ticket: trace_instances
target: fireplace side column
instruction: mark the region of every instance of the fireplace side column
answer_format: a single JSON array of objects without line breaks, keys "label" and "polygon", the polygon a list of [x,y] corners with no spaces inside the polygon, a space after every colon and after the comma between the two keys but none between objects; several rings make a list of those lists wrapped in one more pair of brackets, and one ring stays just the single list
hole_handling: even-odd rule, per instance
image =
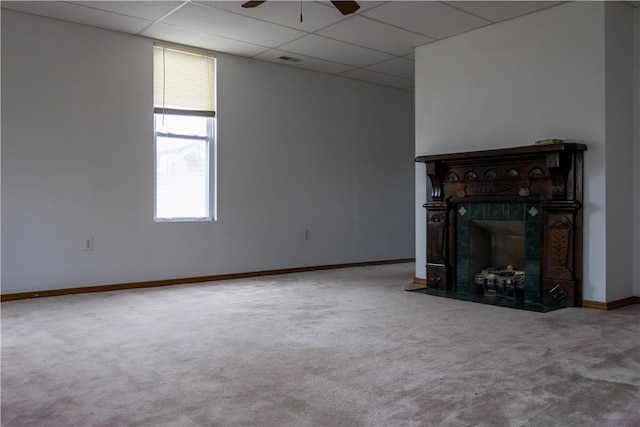
[{"label": "fireplace side column", "polygon": [[443,200],[443,166],[441,160],[432,162],[426,162],[427,186],[427,202],[423,205],[427,211],[426,238],[426,281],[428,287],[438,289],[452,289],[451,271],[448,258],[448,207],[447,202]]},{"label": "fireplace side column", "polygon": [[541,295],[543,303],[547,305],[581,306],[582,295],[582,246],[583,232],[582,228],[583,172],[583,149],[566,152],[555,152],[546,154],[546,165],[551,175],[552,187],[552,197],[541,204],[543,211],[541,258]]},{"label": "fireplace side column", "polygon": [[580,248],[582,231],[580,227],[580,203],[575,201],[548,201],[541,204],[543,209],[541,269],[542,277],[541,295],[543,303],[547,305],[576,306],[581,306],[579,270],[580,270],[579,261],[576,255],[581,253]]},{"label": "fireplace side column", "polygon": [[426,252],[427,256],[426,277],[428,287],[438,289],[452,289],[452,281],[447,254],[448,248],[447,239],[448,235],[447,206],[447,202],[428,202],[424,206],[427,210],[427,234],[426,239],[427,243]]}]

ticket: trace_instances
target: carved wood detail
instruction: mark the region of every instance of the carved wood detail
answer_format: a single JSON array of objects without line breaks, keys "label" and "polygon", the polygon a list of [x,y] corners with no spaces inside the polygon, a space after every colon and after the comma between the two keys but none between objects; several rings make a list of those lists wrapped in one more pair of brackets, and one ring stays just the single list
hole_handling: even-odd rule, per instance
[{"label": "carved wood detail", "polygon": [[430,162],[426,164],[427,168],[427,176],[430,182],[430,195],[429,200],[442,200],[442,179],[441,162]]},{"label": "carved wood detail", "polygon": [[450,289],[450,288],[447,282],[448,272],[447,274],[448,268],[443,265],[433,265],[429,264],[427,267],[427,280],[426,278],[427,286],[436,289]]},{"label": "carved wood detail", "polygon": [[[570,305],[579,305],[577,298],[581,291],[577,284],[580,273],[577,269],[581,269],[581,259],[580,250],[575,241],[581,242],[581,232],[575,218],[580,218],[581,204],[577,201],[549,201],[541,204],[544,211],[543,243],[541,264],[543,271],[543,302]],[[566,296],[559,302],[557,285]]]},{"label": "carved wood detail", "polygon": [[428,243],[429,244],[427,253],[428,253],[427,261],[431,263],[445,263],[445,256],[444,252],[445,242],[445,233],[446,221],[444,215],[441,213],[437,213],[430,216],[427,228],[427,232],[429,236]]},{"label": "carved wood detail", "polygon": [[450,289],[452,285],[448,272],[450,271],[448,260],[450,222],[449,215],[449,206],[447,202],[432,201],[427,203],[423,206],[427,209],[427,245],[426,249],[427,271],[427,286],[439,289]]},{"label": "carved wood detail", "polygon": [[531,168],[531,169],[528,174],[530,178],[543,178],[549,176],[548,171],[544,171],[546,170],[538,166]]},{"label": "carved wood detail", "polygon": [[555,267],[566,267],[572,229],[572,222],[566,215],[555,215],[550,218],[547,226],[549,230],[550,256],[550,261],[551,265],[550,270]]}]

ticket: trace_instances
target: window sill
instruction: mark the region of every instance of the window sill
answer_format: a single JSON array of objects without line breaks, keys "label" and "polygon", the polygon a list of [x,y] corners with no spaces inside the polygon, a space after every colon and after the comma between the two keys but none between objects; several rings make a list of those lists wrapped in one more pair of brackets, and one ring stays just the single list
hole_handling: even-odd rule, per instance
[{"label": "window sill", "polygon": [[186,222],[214,222],[215,220],[214,218],[210,217],[206,217],[204,218],[156,218],[155,217],[154,222],[161,223],[165,223]]}]

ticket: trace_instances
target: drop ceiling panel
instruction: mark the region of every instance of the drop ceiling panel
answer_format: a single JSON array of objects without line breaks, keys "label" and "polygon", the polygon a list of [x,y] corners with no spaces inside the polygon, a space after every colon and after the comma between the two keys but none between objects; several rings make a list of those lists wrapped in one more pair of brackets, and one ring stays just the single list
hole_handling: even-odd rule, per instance
[{"label": "drop ceiling panel", "polygon": [[297,30],[269,23],[237,14],[228,12],[217,8],[189,3],[161,21],[168,24],[204,33],[216,35],[244,42],[270,47],[276,47],[300,37],[306,33]]},{"label": "drop ceiling panel", "polygon": [[401,89],[405,89],[413,87],[414,83],[412,80],[396,77],[365,69],[358,69],[350,71],[341,74],[342,76],[374,83]]},{"label": "drop ceiling panel", "polygon": [[[560,1],[358,1],[360,8],[352,15],[343,16],[330,1],[290,1],[270,0],[255,8],[241,8],[244,0],[228,1],[188,0],[154,1],[86,1],[76,0],[72,2],[62,1],[1,1],[0,7],[52,18],[127,33],[136,34],[160,40],[279,63],[282,55],[303,58],[302,62],[284,64],[290,66],[347,76],[389,86],[406,88],[406,80],[414,80],[413,48],[443,38],[564,3]],[[626,1],[629,6],[639,6],[639,1]],[[302,6],[303,22],[300,22],[300,6]]]},{"label": "drop ceiling panel", "polygon": [[315,35],[310,35],[284,45],[280,47],[281,50],[325,60],[358,67],[368,65],[390,59],[393,57],[392,55],[338,41]]},{"label": "drop ceiling panel", "polygon": [[305,31],[312,32],[340,21],[346,19],[334,6],[328,7],[317,2],[306,1],[302,2],[302,8],[303,20],[300,22],[301,3],[296,1],[276,1],[270,0],[257,7],[251,8],[241,8],[242,2],[232,1],[198,1],[195,3],[204,4],[230,12],[246,16],[268,22],[286,26]]},{"label": "drop ceiling panel", "polygon": [[516,17],[559,4],[563,2],[557,1],[456,1],[452,2],[446,2],[451,6],[474,14],[491,21],[496,22]]},{"label": "drop ceiling panel", "polygon": [[185,2],[181,1],[164,1],[160,2],[152,1],[94,1],[88,2],[84,2],[71,2],[72,4],[84,6],[95,9],[116,13],[127,16],[145,19],[151,21],[155,21],[161,18]]},{"label": "drop ceiling panel", "polygon": [[414,47],[427,43],[433,40],[431,38],[356,15],[322,30],[317,32],[317,34],[344,41],[354,44],[398,55],[403,55],[411,53]]},{"label": "drop ceiling panel", "polygon": [[[270,50],[254,57],[256,59],[271,62],[289,66],[331,74],[339,74],[354,68],[350,66],[303,56],[279,50]],[[293,62],[280,59],[282,56],[291,57],[302,60],[299,62]]]},{"label": "drop ceiling panel", "polygon": [[140,31],[151,23],[151,21],[117,14],[109,12],[103,11],[80,5],[62,2],[49,2],[45,1],[29,2],[12,1],[10,2],[2,1],[2,7],[9,9],[76,23],[117,31],[134,34]]},{"label": "drop ceiling panel", "polygon": [[363,13],[362,15],[375,19],[425,35],[436,39],[440,39],[487,25],[491,22],[441,3],[433,1],[392,1]]},{"label": "drop ceiling panel", "polygon": [[415,62],[405,58],[396,58],[383,62],[366,67],[366,69],[403,78],[411,80],[414,80],[415,76]]},{"label": "drop ceiling panel", "polygon": [[191,46],[218,52],[229,53],[244,56],[254,56],[268,49],[264,47],[242,42],[213,35],[198,32],[162,24],[154,24],[141,33],[141,35],[159,40]]}]

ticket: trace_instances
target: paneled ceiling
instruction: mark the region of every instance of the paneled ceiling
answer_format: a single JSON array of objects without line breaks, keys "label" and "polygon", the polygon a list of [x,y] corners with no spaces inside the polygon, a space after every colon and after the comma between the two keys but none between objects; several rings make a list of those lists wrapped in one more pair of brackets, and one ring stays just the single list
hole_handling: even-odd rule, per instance
[{"label": "paneled ceiling", "polygon": [[[3,8],[151,38],[321,72],[411,91],[414,86],[414,48],[438,40],[558,5],[561,1],[358,1],[360,8],[356,13],[344,16],[328,1],[282,1],[270,0],[255,8],[242,8],[243,1],[2,1]],[[640,2],[626,2],[637,7]]]}]

